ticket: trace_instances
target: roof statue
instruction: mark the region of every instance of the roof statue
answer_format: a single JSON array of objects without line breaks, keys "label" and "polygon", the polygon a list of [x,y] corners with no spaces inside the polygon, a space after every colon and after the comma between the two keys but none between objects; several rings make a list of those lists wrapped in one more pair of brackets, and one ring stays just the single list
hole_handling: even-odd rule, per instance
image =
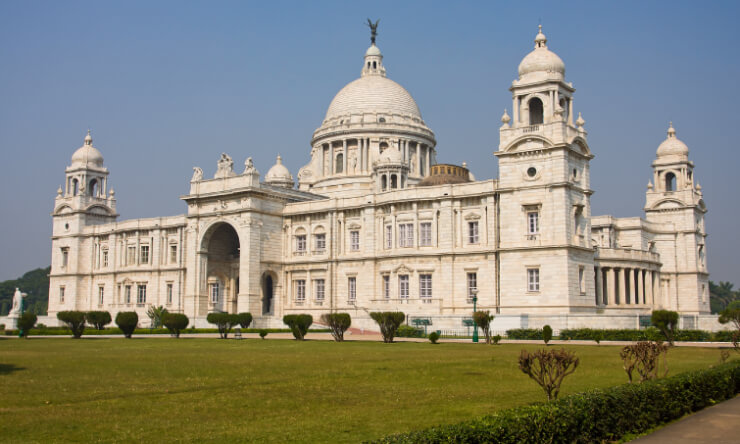
[{"label": "roof statue", "polygon": [[371,31],[371,43],[374,45],[376,41],[378,24],[379,24],[379,18],[373,25],[373,23],[368,17],[367,22],[367,23]]}]

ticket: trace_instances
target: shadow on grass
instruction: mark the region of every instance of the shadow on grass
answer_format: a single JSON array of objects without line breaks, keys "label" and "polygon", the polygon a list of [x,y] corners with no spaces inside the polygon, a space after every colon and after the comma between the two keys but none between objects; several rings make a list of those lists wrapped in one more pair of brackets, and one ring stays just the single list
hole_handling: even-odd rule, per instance
[{"label": "shadow on grass", "polygon": [[13,364],[4,364],[0,363],[0,375],[3,375],[12,373],[18,371],[25,370],[27,369],[23,367],[19,367]]}]

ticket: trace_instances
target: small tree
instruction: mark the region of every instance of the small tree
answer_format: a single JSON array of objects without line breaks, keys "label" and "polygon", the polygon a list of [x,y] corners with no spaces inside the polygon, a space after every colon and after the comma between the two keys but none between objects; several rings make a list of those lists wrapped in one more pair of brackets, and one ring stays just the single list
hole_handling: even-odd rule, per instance
[{"label": "small tree", "polygon": [[321,315],[321,322],[329,326],[332,335],[335,341],[339,342],[343,341],[344,332],[351,326],[351,317],[349,313],[326,313]]},{"label": "small tree", "polygon": [[[668,371],[667,364],[667,357],[668,345],[661,342],[645,341],[640,341],[633,345],[625,346],[620,353],[620,357],[623,359],[624,363],[623,367],[627,374],[629,383],[633,383],[633,373],[636,369],[641,382],[667,376]],[[664,372],[661,376],[659,373],[659,367],[661,354],[663,356]]]},{"label": "small tree", "polygon": [[227,339],[229,333],[234,326],[239,324],[239,316],[235,314],[217,312],[207,314],[207,322],[214,324],[217,326],[219,332],[220,338]]},{"label": "small tree", "polygon": [[182,330],[186,329],[189,323],[189,318],[185,314],[179,313],[165,313],[162,317],[162,322],[165,327],[178,339]]},{"label": "small tree", "polygon": [[661,331],[672,347],[674,345],[673,338],[678,322],[678,313],[674,311],[664,310],[653,310],[651,317],[651,323]]},{"label": "small tree", "polygon": [[546,345],[548,345],[553,336],[553,332],[552,328],[548,325],[545,325],[542,330],[543,335],[543,339]]},{"label": "small tree", "polygon": [[440,334],[435,331],[435,332],[430,333],[428,336],[429,341],[433,344],[437,344],[440,337]]},{"label": "small tree", "polygon": [[304,340],[309,328],[313,324],[313,319],[311,315],[305,314],[298,314],[296,315],[285,315],[283,318],[283,322],[290,328],[292,333],[297,340]]},{"label": "small tree", "polygon": [[575,371],[579,363],[579,359],[575,354],[564,349],[558,350],[547,350],[543,349],[532,353],[522,350],[519,359],[519,367],[521,371],[527,375],[541,386],[545,392],[548,400],[556,399],[559,393],[562,382],[565,377]]},{"label": "small tree", "polygon": [[475,323],[482,331],[484,335],[486,344],[491,344],[491,336],[490,325],[495,316],[490,314],[490,311],[486,310],[487,311],[478,311],[474,312],[472,316]]},{"label": "small tree", "polygon": [[80,311],[62,311],[57,313],[57,318],[61,321],[66,324],[68,328],[72,331],[73,338],[80,338],[84,332],[85,324],[85,313]]},{"label": "small tree", "polygon": [[268,335],[268,331],[265,329],[261,329],[260,331],[259,329],[259,334],[260,338],[264,340],[267,335]]},{"label": "small tree", "polygon": [[150,319],[150,324],[151,328],[159,328],[163,326],[162,320],[162,316],[169,312],[166,308],[162,306],[150,306],[147,311],[147,315]]},{"label": "small tree", "polygon": [[132,310],[128,312],[119,312],[115,319],[115,323],[123,333],[126,338],[130,338],[135,330],[138,324],[138,314]]},{"label": "small tree", "polygon": [[110,313],[106,311],[90,311],[85,314],[85,319],[87,323],[94,327],[98,330],[104,330],[106,325],[112,322],[112,319]]},{"label": "small tree", "polygon": [[253,316],[248,312],[237,313],[238,322],[239,326],[244,329],[248,328],[251,323],[253,319]]},{"label": "small tree", "polygon": [[730,323],[734,326],[735,330],[732,337],[734,349],[740,353],[740,301],[734,301],[729,304],[727,308],[720,313],[719,319],[719,323],[726,324]]},{"label": "small tree", "polygon": [[379,325],[384,343],[392,343],[396,332],[399,327],[405,320],[405,314],[401,312],[371,312],[370,315],[373,320]]},{"label": "small tree", "polygon": [[498,345],[503,336],[500,335],[496,335],[492,337],[492,341],[493,345]]},{"label": "small tree", "polygon": [[37,321],[37,315],[31,312],[24,312],[18,320],[18,327],[23,338],[27,338],[29,332],[35,325]]}]

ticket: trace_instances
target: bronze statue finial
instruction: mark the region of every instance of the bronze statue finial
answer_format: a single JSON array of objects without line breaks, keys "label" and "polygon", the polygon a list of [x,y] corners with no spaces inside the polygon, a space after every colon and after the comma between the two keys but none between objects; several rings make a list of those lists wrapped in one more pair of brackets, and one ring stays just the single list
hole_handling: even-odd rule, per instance
[{"label": "bronze statue finial", "polygon": [[373,25],[373,23],[368,17],[367,22],[368,25],[371,30],[371,42],[374,46],[376,39],[377,33],[377,29],[379,22],[379,18]]}]

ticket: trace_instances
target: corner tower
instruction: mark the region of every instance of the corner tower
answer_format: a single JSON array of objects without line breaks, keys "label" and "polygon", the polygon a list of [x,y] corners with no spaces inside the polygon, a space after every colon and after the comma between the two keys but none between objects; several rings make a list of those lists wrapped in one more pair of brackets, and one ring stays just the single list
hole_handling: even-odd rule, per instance
[{"label": "corner tower", "polygon": [[513,111],[511,117],[506,110],[501,120],[499,149],[495,154],[499,160],[499,184],[501,229],[500,246],[502,310],[508,305],[515,311],[527,306],[535,306],[544,313],[593,312],[596,308],[594,292],[594,256],[590,241],[590,180],[589,163],[593,156],[589,148],[583,118],[573,119],[573,85],[565,81],[565,63],[547,47],[547,40],[540,27],[534,41],[534,48],[521,62],[518,69],[518,78],[512,82]]}]

